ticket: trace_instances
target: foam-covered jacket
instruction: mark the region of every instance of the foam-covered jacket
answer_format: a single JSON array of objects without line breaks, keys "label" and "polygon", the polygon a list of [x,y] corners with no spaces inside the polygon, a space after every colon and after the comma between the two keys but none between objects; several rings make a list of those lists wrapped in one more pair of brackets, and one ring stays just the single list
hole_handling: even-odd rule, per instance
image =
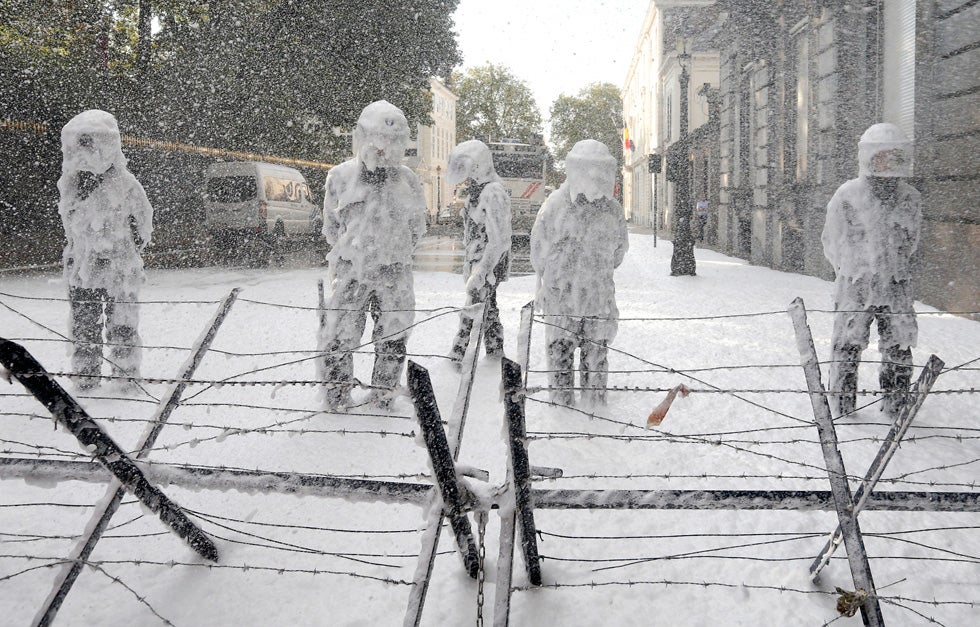
[{"label": "foam-covered jacket", "polygon": [[380,266],[400,264],[410,267],[415,247],[425,231],[425,200],[422,188],[414,172],[404,166],[376,171],[373,176],[384,176],[384,181],[370,182],[363,178],[361,165],[355,160],[349,160],[331,169],[327,178],[323,220],[323,234],[332,248],[327,258],[333,268],[340,258],[350,263],[357,277],[362,280],[371,280],[375,270]]},{"label": "foam-covered jacket", "polygon": [[628,233],[622,206],[615,200],[602,197],[594,202],[576,202],[571,199],[567,181],[547,199],[538,214],[531,232],[531,261],[538,278],[536,304],[545,315],[562,316],[554,323],[567,328],[571,323],[570,318],[576,319],[594,316],[598,319],[589,327],[593,339],[611,341],[615,337],[618,326],[618,310],[615,297],[614,271],[621,263],[628,249]]}]

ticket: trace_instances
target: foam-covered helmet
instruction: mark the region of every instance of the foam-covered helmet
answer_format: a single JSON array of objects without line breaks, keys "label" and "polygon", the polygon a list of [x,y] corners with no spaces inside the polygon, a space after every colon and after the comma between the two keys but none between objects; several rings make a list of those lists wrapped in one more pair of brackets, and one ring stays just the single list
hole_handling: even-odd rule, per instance
[{"label": "foam-covered helmet", "polygon": [[446,179],[450,185],[457,185],[469,179],[479,184],[486,183],[493,180],[495,172],[493,164],[491,151],[485,143],[475,139],[460,143],[451,151],[448,157],[448,165]]},{"label": "foam-covered helmet", "polygon": [[890,123],[877,123],[868,128],[861,137],[858,145],[859,173],[860,177],[908,177],[912,175],[913,156],[911,143],[899,127]]},{"label": "foam-covered helmet", "polygon": [[607,146],[595,140],[588,139],[577,142],[566,156],[565,164],[570,195],[574,201],[581,193],[590,203],[603,197],[613,199],[617,161],[610,152]]},{"label": "foam-covered helmet", "polygon": [[353,150],[356,157],[370,172],[380,168],[391,168],[399,166],[402,162],[410,140],[410,132],[406,117],[399,108],[384,100],[380,100],[370,104],[362,110],[353,132]]},{"label": "foam-covered helmet", "polygon": [[86,171],[98,174],[104,173],[114,164],[125,166],[126,161],[121,149],[121,139],[116,119],[113,115],[101,110],[94,109],[82,112],[71,119],[63,128],[61,134],[63,158],[63,171]]}]

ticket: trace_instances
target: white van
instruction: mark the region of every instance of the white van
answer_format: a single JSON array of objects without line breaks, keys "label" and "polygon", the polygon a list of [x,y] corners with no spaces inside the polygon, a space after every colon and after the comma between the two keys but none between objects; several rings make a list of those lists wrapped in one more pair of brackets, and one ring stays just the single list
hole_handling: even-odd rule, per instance
[{"label": "white van", "polygon": [[220,162],[210,166],[206,173],[205,220],[208,229],[213,235],[256,234],[276,237],[310,235],[314,227],[311,219],[316,208],[305,178],[298,170],[285,166],[262,162]]}]

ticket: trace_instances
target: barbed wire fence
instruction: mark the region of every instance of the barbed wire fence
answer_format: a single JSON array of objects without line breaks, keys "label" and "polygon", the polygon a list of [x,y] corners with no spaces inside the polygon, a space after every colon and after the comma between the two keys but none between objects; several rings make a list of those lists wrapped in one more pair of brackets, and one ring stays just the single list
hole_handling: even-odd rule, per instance
[{"label": "barbed wire fence", "polygon": [[[767,373],[800,372],[800,363],[747,363],[679,368],[650,360],[634,347],[611,346],[609,396],[617,395],[606,405],[559,402],[551,398],[590,391],[588,386],[556,386],[547,380],[553,372],[532,363],[532,337],[537,337],[535,356],[545,355],[544,342],[531,331],[557,327],[557,317],[533,314],[531,303],[523,312],[522,345],[518,352],[523,381],[508,391],[529,413],[525,447],[533,449],[533,459],[576,459],[559,451],[570,442],[589,441],[594,459],[667,459],[657,471],[635,471],[632,463],[625,472],[567,468],[560,474],[533,476],[528,507],[540,512],[555,510],[680,509],[725,509],[744,512],[756,509],[835,509],[834,493],[813,489],[830,477],[861,485],[853,498],[864,498],[865,509],[903,510],[910,507],[939,512],[977,512],[976,482],[942,479],[952,468],[980,465],[975,443],[978,433],[965,416],[961,424],[913,424],[900,442],[913,447],[940,443],[962,449],[962,459],[937,456],[937,463],[874,478],[874,483],[916,492],[862,492],[867,476],[832,471],[820,452],[828,437],[816,433],[817,420],[799,410],[800,401],[773,403],[773,398],[825,399],[830,393],[810,385],[749,387],[716,384],[718,373],[753,371]],[[755,571],[740,567],[744,577],[729,582],[718,579],[713,563],[810,563],[818,547],[812,540],[828,536],[825,529],[712,533],[577,534],[540,524],[530,534],[553,546],[538,556],[542,566],[561,563],[560,575],[538,586],[530,569],[527,583],[496,588],[498,596],[546,590],[574,592],[614,587],[663,589],[665,596],[689,587],[767,591],[781,595],[822,595],[838,602],[825,625],[864,609],[869,596],[832,589],[801,589],[748,578]],[[876,565],[890,562],[963,565],[970,573],[980,555],[949,548],[959,540],[968,548],[975,525],[942,523],[933,527],[905,528],[863,534],[875,549],[870,561]],[[673,392],[675,385],[626,385],[626,379],[681,377],[693,396],[727,398],[740,419],[729,428],[701,430],[688,412],[676,420],[676,427],[645,425],[636,406],[656,404],[648,398]],[[887,593],[897,584],[916,590],[913,576],[875,586],[874,602],[906,612],[902,625],[916,617],[924,623],[942,624],[942,608],[977,608],[976,597],[939,599]],[[867,412],[881,401],[879,390],[860,390],[864,402],[853,415],[838,417],[832,424],[844,434],[833,447],[873,451],[888,440],[881,431],[892,425],[887,419],[872,419]],[[976,370],[977,358],[935,371],[946,386],[926,391],[915,388],[911,397],[955,395],[966,409],[975,403],[976,385],[963,383]],[[782,316],[790,327],[786,311],[679,318],[619,318],[641,324],[670,322],[705,323],[757,316]],[[724,472],[717,469],[751,465],[755,458],[770,472]],[[543,518],[553,525],[575,521],[570,514]],[[690,471],[701,458],[714,458],[705,470]],[[689,580],[690,568],[709,575],[702,580]],[[884,624],[879,610],[870,618],[866,624]],[[638,483],[652,486],[644,489],[613,489]],[[899,503],[904,498],[925,498],[921,504]],[[833,316],[835,312],[811,310],[807,312]],[[683,470],[668,468],[681,459]],[[577,342],[592,341],[578,334]]]},{"label": "barbed wire fence", "polygon": [[[266,493],[298,493],[369,502],[378,500],[418,507],[432,497],[430,470],[415,463],[416,471],[378,471],[376,459],[373,472],[300,473],[216,464],[189,464],[173,456],[206,443],[225,444],[245,436],[265,437],[294,436],[401,441],[406,452],[417,448],[414,413],[399,405],[380,411],[366,401],[348,409],[334,426],[321,421],[330,416],[314,393],[293,395],[284,403],[275,397],[292,388],[321,388],[335,382],[294,375],[326,354],[319,350],[236,351],[210,347],[204,351],[221,357],[221,377],[150,375],[137,377],[97,376],[104,387],[83,396],[111,412],[94,420],[118,428],[150,428],[162,426],[158,418],[136,415],[124,408],[159,403],[156,385],[179,386],[188,389],[173,405],[181,407],[176,419],[168,423],[170,437],[124,453],[135,458],[138,453],[164,455],[167,459],[141,461],[138,466],[150,479],[162,485],[193,485],[210,490],[232,489]],[[1,576],[3,582],[41,570],[88,567],[126,591],[164,624],[172,623],[131,585],[138,574],[120,575],[118,568],[205,568],[299,576],[331,575],[402,586],[416,586],[410,579],[411,568],[418,559],[419,529],[296,525],[275,517],[260,522],[220,510],[189,509],[183,510],[210,537],[226,546],[248,546],[255,557],[244,565],[195,563],[172,559],[151,559],[140,553],[129,559],[104,560],[80,555],[35,552],[27,549],[54,541],[83,543],[87,538],[63,532],[0,533],[0,544],[16,547],[24,552],[5,552],[0,559],[25,565]],[[71,478],[104,483],[112,477],[76,445],[27,440],[26,436],[0,438],[0,475],[54,483]],[[41,332],[42,338],[24,334],[13,339],[37,345],[71,345],[70,338],[21,309],[16,300],[61,304],[67,299],[0,294],[0,306]],[[294,542],[283,538],[301,528],[305,534],[334,536],[327,544],[340,547],[364,544],[363,537],[392,537],[374,551],[328,550],[316,542]],[[236,306],[273,310],[277,318],[289,311],[311,320],[323,314],[323,306],[310,307],[240,298]],[[51,417],[22,407],[31,394],[4,391],[0,395],[19,404],[2,413],[4,418],[47,422]],[[91,509],[96,503],[37,503],[0,503],[0,513],[13,507],[20,514],[34,510]],[[460,313],[460,308],[417,309],[415,326],[440,323]],[[212,392],[228,386],[244,390],[272,390],[273,402],[257,402],[246,396],[215,396]],[[151,357],[143,362],[156,363],[152,355],[172,353],[186,357],[195,347],[146,343],[140,347]],[[127,537],[142,540],[168,535],[158,529],[124,536],[117,531],[123,524],[107,524],[106,541]],[[25,380],[47,376],[66,381],[79,379],[77,373],[56,370],[50,373],[27,370],[14,375]],[[195,307],[216,305],[221,301],[141,301],[141,306]],[[121,380],[141,386],[138,394],[116,394],[113,385]],[[411,359],[432,362],[450,359],[445,354],[408,354]],[[367,358],[373,352],[370,341],[354,348],[355,358]],[[137,511],[124,524],[132,524],[145,518]],[[125,501],[117,518],[137,503]],[[303,556],[309,567],[295,567],[297,556]],[[352,428],[352,420],[365,420],[363,428]],[[472,379],[473,368],[464,368],[463,375]],[[373,390],[372,385],[355,381],[364,390]],[[219,446],[213,459],[221,459]]]},{"label": "barbed wire fence", "polygon": [[[815,434],[816,420],[802,409],[800,400],[819,393],[805,385],[730,385],[715,376],[748,371],[769,382],[775,373],[799,373],[799,363],[750,363],[674,368],[642,356],[644,351],[613,346],[609,405],[597,407],[552,402],[547,368],[531,367],[531,344],[551,322],[547,316],[530,316],[525,309],[526,326],[522,327],[520,387],[509,392],[532,410],[522,446],[534,445],[535,459],[561,459],[561,448],[582,439],[603,447],[609,459],[662,454],[666,447],[708,460],[701,469],[628,471],[567,467],[558,472],[529,467],[526,477],[528,504],[541,511],[568,509],[571,497],[579,499],[578,509],[671,508],[671,499],[689,498],[692,487],[725,486],[715,497],[723,503],[725,492],[756,490],[760,496],[786,486],[799,498],[787,500],[789,510],[834,509],[833,494],[806,489],[827,480],[828,469],[818,450],[825,440]],[[187,386],[164,440],[144,450],[167,458],[141,461],[138,467],[165,486],[196,483],[206,489],[246,489],[265,493],[281,491],[353,499],[386,490],[388,502],[431,507],[438,513],[480,514],[501,506],[516,489],[514,476],[490,500],[465,493],[453,511],[430,471],[306,473],[215,464],[193,464],[172,455],[206,444],[223,445],[242,438],[288,436],[399,440],[414,449],[416,411],[375,411],[366,403],[346,415],[365,418],[365,428],[313,424],[313,419],[328,414],[314,398],[284,393],[295,388],[317,388],[332,383],[295,375],[324,355],[317,350],[240,351],[209,347],[206,352],[222,357],[221,376],[166,376],[124,377],[143,386],[139,395],[113,395],[110,389],[84,396],[113,411],[93,419],[102,424],[145,429],[160,422],[114,409],[159,403],[154,386]],[[171,624],[132,583],[138,572],[204,568],[285,576],[340,577],[408,589],[410,597],[423,596],[409,614],[419,620],[434,557],[455,552],[438,550],[438,541],[419,540],[420,533],[438,539],[444,522],[429,521],[426,529],[297,525],[277,517],[256,518],[198,507],[183,510],[211,537],[227,546],[248,547],[255,557],[249,564],[210,564],[160,558],[96,559],[30,551],[41,544],[78,542],[80,535],[66,532],[0,532],[0,544],[24,550],[2,552],[0,560],[23,565],[0,576],[1,582],[42,570],[86,566],[136,600],[164,624]],[[839,591],[797,588],[756,581],[692,580],[681,575],[648,576],[654,565],[693,565],[710,570],[713,563],[803,563],[814,558],[814,542],[827,535],[828,529],[716,533],[566,534],[549,515],[532,533],[549,544],[539,563],[565,563],[573,568],[563,580],[516,584],[498,568],[494,621],[506,620],[510,608],[499,604],[513,593],[620,587],[738,589],[792,596],[843,598]],[[721,429],[649,427],[622,414],[674,389],[663,378],[684,377],[694,397],[717,398],[744,408],[743,424]],[[51,481],[70,476],[106,483],[109,476],[75,445],[0,437],[0,475]],[[863,533],[875,549],[870,561],[977,566],[980,556],[949,548],[944,536],[973,534],[980,525],[940,525]],[[920,507],[936,489],[968,495],[959,505],[976,508],[975,482],[944,478],[950,469],[980,464],[980,454],[881,476],[879,483],[920,493],[917,501],[906,492],[906,507]],[[889,421],[870,419],[866,410],[880,401],[878,390],[860,390],[866,402],[848,420],[837,419],[840,446],[877,449]],[[899,580],[876,586],[878,602],[940,625],[944,608],[976,608],[976,598],[929,599],[886,591]],[[117,522],[106,525],[106,541],[166,537],[134,501],[122,499]],[[913,425],[902,442],[907,445],[968,444],[980,439],[980,429],[964,425]],[[69,345],[71,340],[10,303],[39,298],[0,293],[0,305],[46,334],[8,338],[34,345]],[[476,370],[464,367],[456,403],[449,420],[440,420],[457,452]],[[94,504],[68,501],[0,503],[0,512],[55,512],[91,509]],[[322,308],[237,298],[238,306],[315,316]],[[211,392],[228,387],[273,390],[273,402],[215,397]],[[651,483],[656,499],[633,492],[614,504],[611,492],[639,481]],[[976,372],[980,357],[941,370],[940,382]],[[461,313],[459,308],[421,309],[415,327]],[[976,387],[958,382],[928,393],[975,399]],[[144,344],[147,354],[189,355],[195,347]],[[51,419],[20,404],[3,417],[31,422]],[[335,549],[358,545],[363,537],[386,538],[385,548],[371,552]],[[144,305],[212,307],[221,301],[143,301]],[[758,316],[786,316],[786,311],[697,318],[705,323]],[[646,326],[692,318],[622,318],[621,322]],[[481,588],[477,620],[482,623],[483,524],[478,545]],[[409,354],[413,360],[436,364],[445,355]],[[831,610],[826,625],[863,606],[863,599],[836,616]],[[957,511],[955,502],[939,500],[937,511]],[[15,403],[31,395],[15,392],[0,394]],[[719,472],[730,463],[751,468],[742,472]],[[466,352],[472,366],[479,351],[478,340]],[[369,342],[354,349],[364,358],[372,353]],[[61,380],[78,376],[66,370],[50,373]],[[658,487],[668,482],[685,488],[671,493]],[[894,502],[873,502],[869,508],[896,508]],[[304,541],[288,539],[297,528],[304,530]],[[860,483],[864,476],[842,473],[846,481]],[[729,504],[716,508],[741,511],[747,504]],[[624,545],[643,550],[617,554]],[[761,509],[779,509],[771,498]],[[549,416],[562,415],[561,429]],[[470,471],[456,465],[451,464],[460,476]],[[109,384],[120,377],[101,376]]]}]

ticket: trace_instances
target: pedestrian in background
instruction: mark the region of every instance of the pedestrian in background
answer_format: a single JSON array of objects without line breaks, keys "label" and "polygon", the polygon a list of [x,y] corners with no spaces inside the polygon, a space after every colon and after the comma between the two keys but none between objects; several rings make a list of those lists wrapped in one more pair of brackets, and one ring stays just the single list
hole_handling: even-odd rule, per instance
[{"label": "pedestrian in background", "polygon": [[695,216],[696,222],[696,240],[703,243],[709,212],[709,202],[703,194],[700,199],[696,202]]}]

